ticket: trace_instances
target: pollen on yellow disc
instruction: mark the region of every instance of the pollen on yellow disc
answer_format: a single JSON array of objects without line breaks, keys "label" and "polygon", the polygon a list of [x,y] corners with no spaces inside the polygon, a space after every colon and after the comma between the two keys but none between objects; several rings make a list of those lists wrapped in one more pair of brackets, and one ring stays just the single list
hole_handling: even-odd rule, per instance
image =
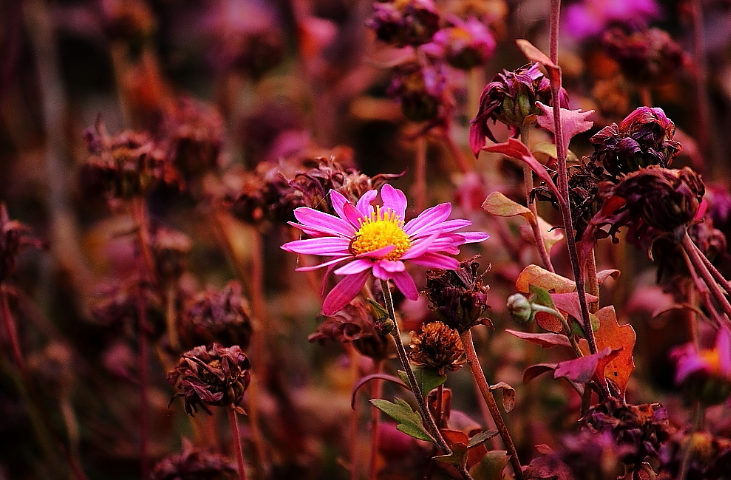
[{"label": "pollen on yellow disc", "polygon": [[374,212],[367,219],[363,221],[350,246],[350,250],[353,255],[358,255],[380,249],[390,245],[397,247],[384,258],[390,260],[397,260],[408,250],[411,245],[410,237],[403,231],[403,220],[390,208],[382,209],[377,205]]}]

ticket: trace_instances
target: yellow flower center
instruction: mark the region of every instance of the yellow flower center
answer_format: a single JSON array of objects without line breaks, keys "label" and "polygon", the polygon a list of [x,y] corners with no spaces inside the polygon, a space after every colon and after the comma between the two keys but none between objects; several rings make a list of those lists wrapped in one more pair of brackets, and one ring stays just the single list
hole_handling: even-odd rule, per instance
[{"label": "yellow flower center", "polygon": [[404,232],[403,228],[404,222],[391,208],[382,209],[377,205],[374,212],[367,218],[361,222],[361,226],[350,245],[350,252],[356,256],[361,254],[378,250],[387,246],[392,245],[396,247],[385,258],[389,260],[397,260],[411,247],[411,242],[408,235]]}]

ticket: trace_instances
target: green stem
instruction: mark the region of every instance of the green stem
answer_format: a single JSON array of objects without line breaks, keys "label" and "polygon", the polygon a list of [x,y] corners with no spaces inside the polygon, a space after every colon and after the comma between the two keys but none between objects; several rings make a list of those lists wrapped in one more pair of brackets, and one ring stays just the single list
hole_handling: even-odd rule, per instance
[{"label": "green stem", "polygon": [[474,345],[472,337],[471,330],[468,329],[460,335],[464,348],[469,368],[494,421],[508,453],[511,457],[511,462],[516,480],[523,480],[522,470],[517,451],[511,437],[498,406],[481,367],[479,361]]},{"label": "green stem", "polygon": [[419,410],[423,420],[429,433],[434,439],[436,444],[443,454],[448,455],[452,452],[440,432],[431,414],[428,409],[424,395],[416,379],[407,357],[406,352],[401,337],[401,333],[395,318],[395,311],[388,281],[384,280],[380,280],[386,306],[389,316],[394,322],[395,327],[392,333],[397,347],[397,351],[399,359],[406,373],[411,388],[416,398]]}]

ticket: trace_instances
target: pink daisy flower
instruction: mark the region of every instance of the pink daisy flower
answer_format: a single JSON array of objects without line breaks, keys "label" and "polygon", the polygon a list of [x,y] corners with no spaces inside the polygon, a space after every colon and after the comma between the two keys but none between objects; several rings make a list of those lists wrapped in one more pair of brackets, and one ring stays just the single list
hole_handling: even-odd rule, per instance
[{"label": "pink daisy flower", "polygon": [[293,212],[299,223],[290,222],[312,238],[294,241],[281,245],[285,251],[335,257],[316,266],[300,267],[297,271],[307,271],[327,266],[332,268],[340,262],[347,262],[335,270],[334,274],[346,276],[327,295],[323,304],[323,314],[332,315],[345,307],[360,291],[371,274],[381,280],[392,280],[398,289],[409,299],[416,300],[419,294],[414,281],[405,268],[404,261],[428,267],[450,270],[459,269],[459,261],[447,255],[459,254],[458,246],[468,243],[480,242],[488,238],[488,234],[481,232],[454,233],[458,229],[471,225],[470,221],[461,219],[447,220],[451,212],[451,204],[443,203],[425,210],[417,217],[404,224],[407,201],[403,192],[387,184],[381,188],[382,205],[374,207],[371,203],[377,196],[377,190],[367,191],[354,205],[338,192],[331,189],[330,196],[336,216],[305,207],[298,208]]}]

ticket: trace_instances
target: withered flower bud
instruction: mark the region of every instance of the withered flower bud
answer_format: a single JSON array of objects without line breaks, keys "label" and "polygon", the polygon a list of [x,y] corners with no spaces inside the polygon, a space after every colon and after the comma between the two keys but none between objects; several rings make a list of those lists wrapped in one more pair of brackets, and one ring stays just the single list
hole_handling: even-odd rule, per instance
[{"label": "withered flower bud", "polygon": [[188,304],[184,312],[179,325],[181,342],[185,348],[192,348],[196,345],[207,344],[215,342],[223,346],[230,346],[237,345],[244,349],[248,347],[253,329],[249,305],[247,301],[242,295],[242,286],[236,281],[231,281],[220,291],[210,288],[196,295]]},{"label": "withered flower bud", "polygon": [[628,404],[614,397],[609,397],[604,402],[591,407],[588,413],[582,419],[584,426],[593,432],[610,432],[621,452],[620,459],[624,464],[637,465],[648,457],[657,458],[662,444],[670,437],[671,431],[666,409],[659,403],[635,405]]},{"label": "withered flower bud", "polygon": [[204,173],[216,170],[223,144],[224,123],[223,119],[216,109],[211,106],[198,103],[188,98],[182,98],[168,104],[163,114],[163,119],[159,135],[161,147],[169,158],[168,160],[181,174],[187,182],[197,182]]},{"label": "withered flower bud", "polygon": [[[568,179],[570,206],[572,214],[572,219],[577,239],[581,238],[588,224],[601,207],[602,199],[599,195],[599,186],[601,182],[611,180],[610,176],[605,173],[603,168],[596,165],[592,162],[586,163],[582,163],[568,168]],[[539,200],[549,201],[555,209],[559,211],[559,201],[552,189],[544,185],[534,189],[532,195]],[[558,173],[554,177],[554,183],[557,179]]]},{"label": "withered flower bud", "polygon": [[442,64],[436,59],[425,65],[415,61],[409,61],[396,66],[393,71],[393,75],[387,93],[400,102],[402,112],[406,118],[415,122],[420,122],[435,119],[444,114],[449,102],[446,94],[447,86],[447,78]]},{"label": "withered flower bud", "polygon": [[36,248],[45,248],[45,243],[30,237],[26,234],[31,230],[27,226],[15,220],[10,220],[5,203],[0,203],[0,283],[4,283],[14,271],[17,263],[17,257],[22,250],[27,246],[32,246]]},{"label": "withered flower bud", "polygon": [[609,173],[615,177],[630,173],[651,165],[658,165],[665,168],[671,164],[672,160],[682,149],[681,145],[673,139],[675,132],[675,125],[665,114],[661,108],[638,107],[618,125],[614,123],[602,129],[590,139],[595,151],[592,155],[592,160],[600,162]]},{"label": "withered flower bud", "polygon": [[398,47],[410,46],[418,46],[429,42],[439,29],[440,16],[435,4],[430,0],[391,0],[382,3],[378,2],[373,4],[374,10],[372,17],[365,24],[374,31],[378,39]]},{"label": "withered flower bud", "polygon": [[684,53],[680,45],[673,41],[668,32],[655,28],[631,32],[619,27],[613,27],[604,32],[602,42],[605,52],[619,63],[622,73],[628,80],[643,85],[662,84],[682,67],[685,59]]},{"label": "withered flower bud", "polygon": [[265,221],[281,224],[295,220],[293,212],[296,208],[304,206],[330,213],[334,213],[327,194],[331,190],[336,190],[355,203],[366,191],[378,188],[390,180],[398,178],[403,174],[381,174],[370,177],[347,165],[351,162],[351,151],[336,150],[338,157],[293,158],[275,164],[267,162],[259,164],[253,172],[244,173],[239,179],[238,190],[233,194],[232,211],[237,217],[249,223],[259,223]]},{"label": "withered flower bud", "polygon": [[165,330],[164,304],[157,290],[147,282],[132,278],[120,284],[106,285],[101,288],[98,294],[98,299],[92,307],[91,312],[93,317],[102,324],[118,331],[123,331],[131,326],[135,332],[139,325],[139,316],[140,300],[144,303],[148,332],[152,338],[157,338],[163,334]]},{"label": "withered flower bud", "polygon": [[465,363],[464,348],[458,331],[439,321],[423,324],[421,333],[410,332],[412,337],[408,354],[410,361],[416,365],[421,365],[436,369],[442,375],[445,369],[457,370]]},{"label": "withered flower bud", "polygon": [[233,480],[238,478],[236,465],[220,455],[197,448],[187,439],[183,439],[182,452],[178,454],[172,454],[165,457],[154,466],[150,474],[149,480]]},{"label": "withered flower bud", "polygon": [[452,26],[441,29],[434,35],[433,43],[442,49],[446,60],[453,67],[464,70],[468,70],[486,63],[492,56],[496,47],[496,42],[489,30],[483,23],[473,17],[465,21],[453,16],[450,20]]},{"label": "withered flower bud", "polygon": [[124,131],[111,138],[100,118],[96,122],[94,129],[88,129],[83,133],[91,156],[81,167],[81,182],[84,189],[92,193],[105,192],[109,198],[128,199],[145,195],[159,183],[177,184],[179,180],[177,172],[166,158],[163,150],[159,149],[149,134],[144,132]]},{"label": "withered flower bud", "polygon": [[[552,105],[552,99],[549,79],[544,76],[537,63],[532,65],[527,65],[511,72],[505,70],[494,77],[492,81],[486,85],[481,95],[479,108],[476,117],[471,120],[470,137],[470,144],[474,154],[477,155],[483,146],[486,135],[492,141],[497,142],[487,122],[491,120],[495,122],[499,121],[509,127],[515,137],[530,116],[540,114],[540,110],[536,105],[537,100],[546,105]],[[562,108],[568,108],[568,95],[562,88],[559,95],[559,103]]]},{"label": "withered flower bud", "polygon": [[456,329],[461,333],[478,324],[490,324],[489,320],[482,316],[488,308],[487,299],[488,285],[483,284],[482,275],[477,275],[478,265],[477,256],[461,263],[458,270],[427,270],[427,282],[424,292],[429,303],[429,308],[433,310],[437,317],[450,327]]},{"label": "withered flower bud", "polygon": [[638,217],[648,225],[664,232],[671,232],[680,226],[687,224],[695,217],[705,191],[704,185],[699,175],[687,166],[677,170],[654,167],[649,167],[624,177],[614,189],[614,195],[626,200],[626,209],[634,216]]},{"label": "withered flower bud", "polygon": [[198,412],[199,406],[208,414],[213,414],[207,406],[233,406],[237,413],[246,414],[242,406],[245,392],[250,382],[250,362],[239,346],[223,347],[216,343],[209,346],[199,346],[182,354],[177,367],[168,373],[167,379],[169,383],[183,391],[174,395],[184,397],[185,411],[191,416]]},{"label": "withered flower bud", "polygon": [[679,478],[681,470],[685,467],[686,471],[685,479],[725,479],[731,469],[731,439],[713,435],[706,432],[697,432],[690,434],[686,431],[677,431],[663,447],[660,454],[660,461],[659,470],[661,479]]},{"label": "withered flower bud", "polygon": [[327,317],[318,327],[316,331],[307,338],[311,342],[316,341],[322,345],[328,340],[344,343],[351,342],[356,349],[363,355],[378,360],[386,359],[389,353],[390,337],[378,331],[381,320],[374,313],[372,307],[366,304],[363,300],[356,298],[342,310],[333,316]]},{"label": "withered flower bud", "polygon": [[156,269],[158,277],[166,284],[171,284],[177,281],[185,271],[187,257],[191,249],[192,243],[189,237],[181,232],[173,230],[163,226],[157,226],[152,232],[150,245],[153,255]]}]

